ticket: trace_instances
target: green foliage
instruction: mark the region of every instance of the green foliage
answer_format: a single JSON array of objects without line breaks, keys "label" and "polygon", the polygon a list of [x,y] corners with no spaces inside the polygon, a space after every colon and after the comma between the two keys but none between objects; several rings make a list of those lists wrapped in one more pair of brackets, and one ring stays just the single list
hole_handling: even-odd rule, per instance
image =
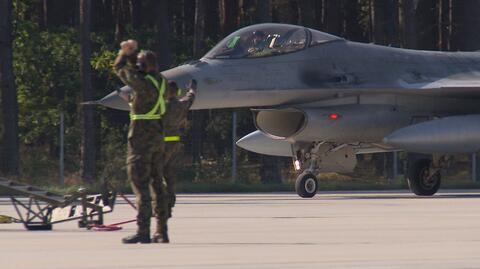
[{"label": "green foliage", "polygon": [[[79,68],[78,60],[79,48],[76,31],[72,29],[67,29],[57,32],[41,32],[36,25],[30,22],[16,22],[17,32],[14,44],[14,69],[18,94],[19,110],[19,124],[21,141],[26,145],[41,142],[48,143],[57,133],[57,129],[52,127],[58,126],[59,111],[66,111],[66,120],[67,126],[73,126],[76,119],[77,104],[80,91]],[[73,130],[67,130],[68,134]]]}]

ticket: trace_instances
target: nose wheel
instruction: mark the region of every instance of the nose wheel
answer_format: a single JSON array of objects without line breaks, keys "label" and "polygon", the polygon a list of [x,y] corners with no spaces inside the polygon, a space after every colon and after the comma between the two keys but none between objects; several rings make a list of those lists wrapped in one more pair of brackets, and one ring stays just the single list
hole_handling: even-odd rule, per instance
[{"label": "nose wheel", "polygon": [[298,195],[303,198],[310,198],[314,197],[317,192],[318,188],[318,181],[316,177],[316,176],[311,173],[307,172],[304,172],[297,177],[295,185],[295,188]]}]

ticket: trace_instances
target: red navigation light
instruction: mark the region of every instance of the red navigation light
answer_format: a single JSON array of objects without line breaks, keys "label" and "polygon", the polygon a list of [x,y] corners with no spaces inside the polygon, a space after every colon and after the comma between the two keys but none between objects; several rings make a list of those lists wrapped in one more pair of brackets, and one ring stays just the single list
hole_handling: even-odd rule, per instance
[{"label": "red navigation light", "polygon": [[340,118],[339,114],[333,113],[332,112],[329,116],[330,119],[335,120],[339,119]]}]

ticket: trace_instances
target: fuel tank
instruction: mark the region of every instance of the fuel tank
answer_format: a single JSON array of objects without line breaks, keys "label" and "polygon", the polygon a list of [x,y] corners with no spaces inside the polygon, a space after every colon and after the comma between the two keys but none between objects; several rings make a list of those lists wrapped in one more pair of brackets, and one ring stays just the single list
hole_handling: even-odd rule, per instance
[{"label": "fuel tank", "polygon": [[413,152],[429,154],[438,153],[460,154],[475,153],[480,150],[480,115],[466,115],[462,116],[452,116],[420,123],[397,130],[384,138],[383,142],[393,147]]}]

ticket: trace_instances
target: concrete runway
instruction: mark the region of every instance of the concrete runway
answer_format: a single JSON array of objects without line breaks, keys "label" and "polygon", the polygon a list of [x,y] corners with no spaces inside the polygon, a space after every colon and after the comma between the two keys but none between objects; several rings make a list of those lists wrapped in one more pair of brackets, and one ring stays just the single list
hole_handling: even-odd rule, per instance
[{"label": "concrete runway", "polygon": [[[0,224],[0,269],[66,269],[179,268],[183,269],[250,268],[262,269],[299,268],[480,268],[480,192],[444,192],[432,198],[419,198],[405,192],[371,192],[335,193],[321,193],[311,200],[302,199],[293,194],[197,195],[180,195],[170,226],[171,244],[125,245],[120,244],[121,238],[135,232],[135,224],[125,225],[123,230],[112,232],[98,232],[78,229],[75,222],[54,225],[54,231],[35,232],[27,231],[19,224]],[[118,204],[114,213],[106,215],[106,224],[131,219],[135,213],[127,204]],[[13,208],[6,199],[0,199],[0,214],[15,216]]]}]

